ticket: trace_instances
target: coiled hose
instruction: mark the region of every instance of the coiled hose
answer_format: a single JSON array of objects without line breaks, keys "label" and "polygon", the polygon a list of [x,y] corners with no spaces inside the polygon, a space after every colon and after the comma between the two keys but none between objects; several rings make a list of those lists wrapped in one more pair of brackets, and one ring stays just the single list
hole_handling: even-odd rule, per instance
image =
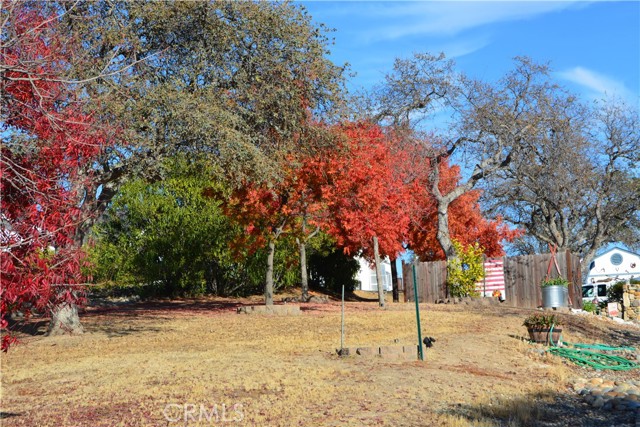
[{"label": "coiled hose", "polygon": [[562,335],[555,344],[552,338],[553,329],[555,325],[552,325],[549,332],[549,341],[551,346],[547,351],[552,354],[566,358],[580,366],[589,367],[599,370],[604,370],[627,371],[633,369],[640,368],[639,364],[620,356],[602,353],[599,351],[609,351],[613,352],[620,351],[635,351],[634,347],[614,347],[602,344],[589,344],[577,343],[573,344],[562,341]]}]

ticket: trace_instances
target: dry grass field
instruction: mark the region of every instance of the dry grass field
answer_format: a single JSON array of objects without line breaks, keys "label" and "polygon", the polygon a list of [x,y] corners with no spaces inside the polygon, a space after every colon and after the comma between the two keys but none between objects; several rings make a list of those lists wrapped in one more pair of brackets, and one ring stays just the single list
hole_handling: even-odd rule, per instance
[{"label": "dry grass field", "polygon": [[[527,331],[520,325],[529,311],[503,307],[476,307],[461,305],[421,305],[423,334],[437,338],[436,346],[427,350],[425,362],[337,356],[335,350],[340,344],[340,303],[304,305],[300,316],[238,315],[234,307],[253,300],[203,299],[144,303],[108,308],[90,308],[84,315],[85,335],[57,337],[26,336],[21,344],[2,356],[2,426],[219,426],[494,426],[635,425],[635,414],[617,415],[593,411],[568,387],[572,379],[579,376],[638,377],[639,371],[622,374],[598,373],[566,363],[561,359],[531,351],[539,348],[522,339]],[[415,310],[412,304],[391,304],[383,311],[373,302],[350,302],[346,304],[346,343],[349,347],[412,344],[416,342]],[[565,315],[566,341],[640,345],[640,329],[585,317]]]}]

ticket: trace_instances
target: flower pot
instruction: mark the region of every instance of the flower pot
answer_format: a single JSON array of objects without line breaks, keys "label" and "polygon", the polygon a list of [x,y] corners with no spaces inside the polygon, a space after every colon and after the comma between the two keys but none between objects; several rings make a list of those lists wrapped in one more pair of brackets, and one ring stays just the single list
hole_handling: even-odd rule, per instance
[{"label": "flower pot", "polygon": [[529,335],[531,340],[536,343],[551,344],[549,338],[551,338],[552,343],[557,344],[561,338],[562,329],[558,328],[554,328],[550,337],[550,328],[546,328],[538,329],[528,328]]},{"label": "flower pot", "polygon": [[542,288],[542,306],[545,308],[564,307],[568,307],[568,288],[564,286],[548,286]]}]

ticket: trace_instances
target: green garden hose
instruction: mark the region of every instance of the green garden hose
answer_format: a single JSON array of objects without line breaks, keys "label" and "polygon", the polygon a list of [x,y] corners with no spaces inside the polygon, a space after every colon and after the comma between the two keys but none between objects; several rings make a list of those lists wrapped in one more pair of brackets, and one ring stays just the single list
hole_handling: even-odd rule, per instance
[{"label": "green garden hose", "polygon": [[[552,339],[552,334],[554,325],[552,325],[549,332],[549,341],[552,347],[547,350],[552,354],[566,358],[580,366],[589,367],[599,370],[606,370],[625,371],[640,368],[639,364],[619,356],[592,351],[584,350],[587,349],[602,351],[635,351],[634,347],[614,347],[602,344],[585,344],[579,343],[573,344],[562,341],[562,335],[555,344]],[[558,347],[560,343],[564,347]]]},{"label": "green garden hose", "polygon": [[620,356],[606,354],[583,350],[559,347],[551,347],[548,351],[552,354],[566,358],[579,365],[585,367],[591,367],[598,370],[605,370],[626,371],[640,367],[637,363],[632,362]]}]

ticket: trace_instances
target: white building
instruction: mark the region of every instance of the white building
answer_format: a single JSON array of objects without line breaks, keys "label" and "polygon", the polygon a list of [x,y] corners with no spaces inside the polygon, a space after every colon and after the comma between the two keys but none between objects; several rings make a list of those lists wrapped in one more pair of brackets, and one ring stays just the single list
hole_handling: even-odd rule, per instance
[{"label": "white building", "polygon": [[590,284],[614,282],[636,278],[640,278],[640,255],[618,247],[614,247],[606,252],[594,258],[590,266],[588,274],[584,284]]},{"label": "white building", "polygon": [[[365,291],[378,291],[375,267],[370,265],[368,261],[360,257],[356,257],[360,265],[360,268],[356,277],[360,284],[359,289]],[[383,289],[386,291],[392,291],[392,282],[391,267],[389,258],[387,257],[381,261],[382,276],[383,282]]]}]

